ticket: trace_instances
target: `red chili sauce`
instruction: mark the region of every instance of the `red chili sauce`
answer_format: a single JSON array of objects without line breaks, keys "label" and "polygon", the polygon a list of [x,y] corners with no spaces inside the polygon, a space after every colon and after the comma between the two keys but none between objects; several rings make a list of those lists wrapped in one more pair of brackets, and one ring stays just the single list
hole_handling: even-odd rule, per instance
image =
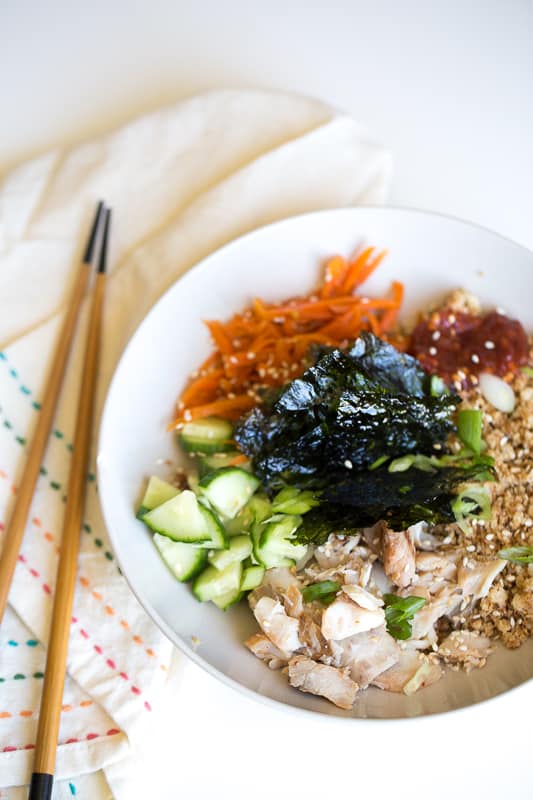
[{"label": "red chili sauce", "polygon": [[417,358],[429,373],[438,375],[446,382],[454,385],[456,389],[467,388],[477,383],[477,374],[488,372],[510,380],[520,366],[527,364],[529,349],[528,338],[521,323],[495,311],[482,315],[454,311],[445,307],[428,315],[417,324],[410,337],[408,351]]}]

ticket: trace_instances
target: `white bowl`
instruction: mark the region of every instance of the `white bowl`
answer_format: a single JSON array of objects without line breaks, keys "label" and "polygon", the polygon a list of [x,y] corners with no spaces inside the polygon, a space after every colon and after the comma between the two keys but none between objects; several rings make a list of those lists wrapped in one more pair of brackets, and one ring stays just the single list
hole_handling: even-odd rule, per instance
[{"label": "white bowl", "polygon": [[[349,254],[365,242],[389,249],[389,255],[365,287],[370,294],[385,292],[393,278],[406,283],[404,318],[408,318],[449,290],[461,286],[474,292],[488,306],[498,305],[521,320],[527,330],[533,330],[533,253],[485,229],[443,216],[402,209],[358,208],[312,213],[268,226],[229,244],[192,269],[163,296],[136,331],[122,357],[109,390],[101,427],[98,461],[100,497],[109,534],[122,571],[142,605],[167,636],[194,661],[225,682],[258,698],[325,714],[351,718],[397,718],[418,716],[461,708],[493,697],[533,678],[533,640],[514,652],[499,647],[484,669],[470,673],[450,672],[440,682],[409,697],[371,689],[360,693],[352,712],[344,712],[326,701],[290,688],[282,673],[271,671],[244,648],[243,640],[258,628],[244,602],[224,614],[211,604],[198,604],[187,587],[175,581],[160,559],[143,524],[134,518],[143,479],[154,473],[166,476],[159,459],[179,459],[174,437],[165,431],[177,398],[189,375],[212,349],[203,319],[225,318],[246,306],[255,295],[273,302],[311,289],[319,277],[322,260],[335,253]],[[201,643],[194,650],[191,637],[197,637]]]}]

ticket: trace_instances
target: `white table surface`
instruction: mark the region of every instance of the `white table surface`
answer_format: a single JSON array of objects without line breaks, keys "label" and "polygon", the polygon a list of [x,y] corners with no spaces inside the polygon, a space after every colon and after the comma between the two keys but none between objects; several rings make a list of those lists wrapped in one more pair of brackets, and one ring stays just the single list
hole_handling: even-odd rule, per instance
[{"label": "white table surface", "polygon": [[[0,7],[0,172],[56,143],[85,139],[143,112],[212,87],[271,86],[318,96],[349,111],[393,151],[396,168],[391,203],[439,211],[479,222],[533,248],[532,199],[533,173],[533,4],[528,0],[441,0],[350,0],[268,0],[179,0],[46,1],[2,0]],[[519,800],[533,797],[533,772],[530,764],[533,685],[469,711],[412,723],[355,723],[353,729],[277,711],[241,697],[189,663],[184,664],[181,689],[168,709],[160,735],[152,744],[154,765],[144,777],[157,798],[273,798],[302,794],[309,798],[339,795],[406,798],[427,793],[433,800],[449,797],[490,800],[507,795]],[[174,775],[162,767],[171,761]]]}]

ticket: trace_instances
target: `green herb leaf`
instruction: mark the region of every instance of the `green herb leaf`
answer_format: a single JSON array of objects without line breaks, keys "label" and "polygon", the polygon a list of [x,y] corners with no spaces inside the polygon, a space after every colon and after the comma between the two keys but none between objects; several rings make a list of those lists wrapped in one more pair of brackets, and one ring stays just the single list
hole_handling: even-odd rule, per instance
[{"label": "green herb leaf", "polygon": [[504,559],[519,564],[533,564],[533,547],[529,546],[517,546],[500,550],[497,555],[502,559]]},{"label": "green herb leaf", "polygon": [[302,595],[304,602],[308,603],[315,600],[319,600],[327,604],[332,601],[341,587],[340,582],[329,580],[325,580],[305,587],[302,591]]},{"label": "green herb leaf", "polygon": [[383,597],[385,604],[385,613],[387,629],[390,635],[397,639],[402,640],[408,639],[411,635],[412,631],[411,623],[416,613],[426,604],[426,599],[415,596],[402,597],[392,594],[385,594]]},{"label": "green herb leaf", "polygon": [[480,456],[482,441],[482,411],[475,409],[463,409],[459,411],[457,421],[457,429],[459,437],[464,444],[476,455]]}]

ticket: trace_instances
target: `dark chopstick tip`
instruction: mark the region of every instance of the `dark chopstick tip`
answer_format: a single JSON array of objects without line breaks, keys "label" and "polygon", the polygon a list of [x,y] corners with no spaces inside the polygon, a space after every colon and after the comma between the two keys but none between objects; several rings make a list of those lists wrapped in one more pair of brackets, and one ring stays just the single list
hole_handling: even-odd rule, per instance
[{"label": "dark chopstick tip", "polygon": [[28,800],[50,800],[52,795],[53,782],[54,776],[51,774],[34,772],[32,775]]},{"label": "dark chopstick tip", "polygon": [[89,236],[83,260],[83,262],[90,265],[92,262],[98,231],[104,210],[104,205],[103,201],[100,201],[97,206],[93,222]]},{"label": "dark chopstick tip", "polygon": [[107,268],[107,259],[108,247],[109,233],[111,222],[111,209],[106,207],[104,226],[98,268],[98,273],[105,273]]}]

